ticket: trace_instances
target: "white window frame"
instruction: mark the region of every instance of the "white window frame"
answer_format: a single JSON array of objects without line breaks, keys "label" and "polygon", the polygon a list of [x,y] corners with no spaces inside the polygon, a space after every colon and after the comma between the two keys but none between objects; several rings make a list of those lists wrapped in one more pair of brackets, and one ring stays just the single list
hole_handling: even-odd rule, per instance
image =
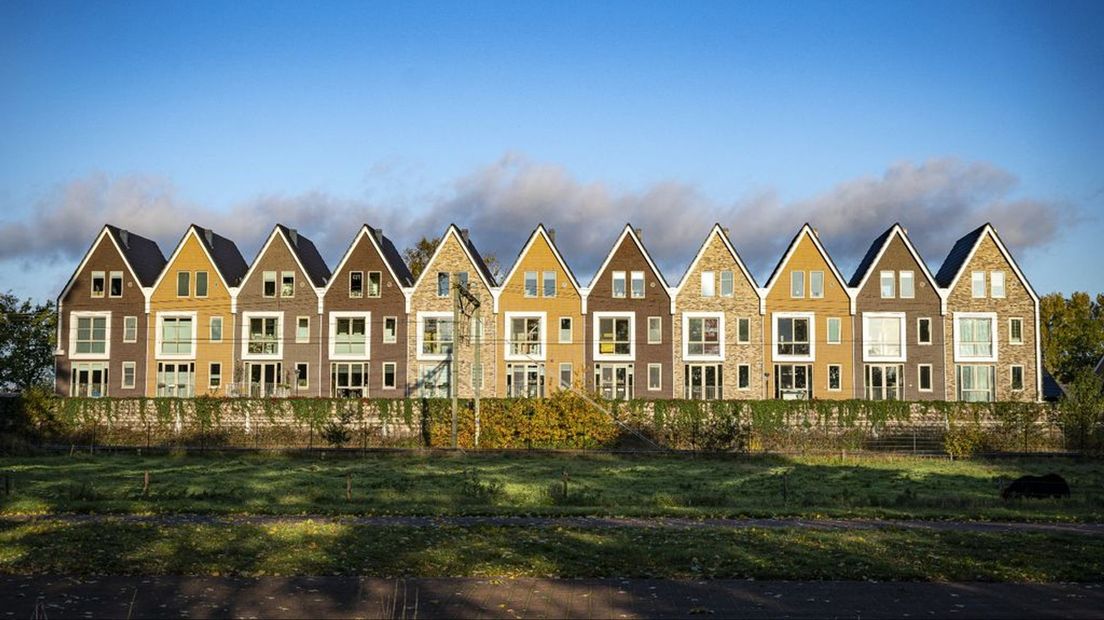
[{"label": "white window frame", "polygon": [[[629,283],[626,271],[612,271],[611,276],[611,298],[624,299],[628,297],[628,287]],[[622,294],[617,294],[617,283],[619,279],[622,283]]]},{"label": "white window frame", "polygon": [[[751,372],[751,368],[750,364],[743,363],[745,364],[738,364],[736,370],[736,389],[739,391],[750,391],[752,379]],[[741,369],[746,369],[748,380],[747,385],[742,387],[740,385],[740,375]]]},{"label": "white window frame", "polygon": [[[295,332],[295,344],[310,343],[311,325],[311,317],[308,315],[299,315],[296,317]],[[306,321],[306,331],[305,336],[300,337],[300,324],[305,319]]]},{"label": "white window frame", "polygon": [[[934,384],[934,372],[932,364],[919,364],[917,367],[917,390],[920,392],[933,392]],[[927,388],[923,388],[922,375],[922,369],[928,368],[929,384]]]},{"label": "white window frame", "polygon": [[[275,271],[262,271],[262,297],[268,299],[279,298],[280,286],[279,272]],[[273,286],[273,292],[270,296],[266,291],[266,287],[269,282],[271,282]]]},{"label": "white window frame", "polygon": [[[294,385],[296,391],[301,390],[309,390],[310,386],[310,362],[294,362],[292,365],[295,375],[294,379],[295,383]],[[306,383],[300,384],[299,369],[300,366],[304,366],[306,370],[302,376]]]},{"label": "white window frame", "polygon": [[[556,271],[543,271],[541,275],[541,295],[545,298],[554,298],[557,296],[558,278]],[[551,294],[549,294],[548,286],[551,282]]]},{"label": "white window frame", "polygon": [[[125,343],[136,343],[138,338],[138,317],[134,315],[123,316],[123,336],[122,341]],[[133,335],[128,337],[128,332],[130,329],[127,323],[133,323]]]},{"label": "white window frame", "polygon": [[[540,295],[540,280],[538,271],[525,271],[523,274],[523,297],[531,299],[536,298]],[[532,286],[530,288],[530,282]]]},{"label": "white window frame", "polygon": [[[122,271],[110,271],[109,276],[106,283],[106,287],[105,291],[108,297],[113,298],[121,298],[123,295],[123,291],[125,284],[124,275]],[[112,283],[116,278],[120,281],[119,294],[117,295],[112,294]]]},{"label": "white window frame", "polygon": [[[790,298],[795,299],[801,299],[805,298],[805,279],[806,279],[804,270],[793,270],[791,273],[790,294]],[[800,279],[800,287],[797,286],[797,280]],[[795,294],[798,288],[800,289],[799,293]]]},{"label": "white window frame", "polygon": [[[210,291],[211,281],[209,272],[205,270],[197,270],[193,275],[193,284],[194,296],[197,298],[208,298]],[[200,294],[199,279],[200,274],[203,274],[204,286],[204,290],[203,294]]]},{"label": "white window frame", "polygon": [[[990,297],[994,299],[1003,299],[1007,297],[1007,280],[1005,272],[1002,270],[994,270],[989,273],[989,287]],[[998,294],[996,281],[1000,280],[1000,289]]]},{"label": "white window frame", "polygon": [[[647,344],[653,345],[662,344],[663,332],[662,316],[648,316],[646,321],[647,333]],[[654,340],[652,338],[652,322],[654,321],[658,322],[658,338]]]},{"label": "white window frame", "polygon": [[[279,287],[278,292],[280,298],[295,298],[296,280],[296,274],[294,270],[290,271],[281,271],[279,278]],[[291,290],[290,294],[285,295],[285,286],[289,277],[290,277],[290,284]]]},{"label": "white window frame", "polygon": [[[593,312],[593,318],[594,334],[592,346],[594,362],[630,362],[635,361],[636,333],[635,326],[636,312]],[[602,318],[615,319],[629,319],[629,354],[604,354],[600,352],[601,336],[599,331]]]},{"label": "white window frame", "polygon": [[[734,287],[735,289],[734,281],[735,279],[734,272],[730,270],[722,270],[720,273],[720,277],[719,294],[721,297],[730,298],[734,296]],[[727,277],[728,289],[726,293],[726,275]]]},{"label": "white window frame", "polygon": [[[566,389],[573,386],[574,378],[573,362],[560,362],[558,369],[558,374],[557,376],[559,389]],[[569,379],[567,386],[565,387],[563,379],[565,370],[567,372]]]},{"label": "white window frame", "polygon": [[[952,316],[953,324],[953,362],[961,364],[990,364],[998,361],[999,353],[998,346],[999,340],[997,314],[993,312],[954,312]],[[991,324],[992,355],[984,357],[962,357],[959,352],[960,334],[959,319],[989,319]]]},{"label": "white window frame", "polygon": [[[915,272],[911,270],[903,270],[898,273],[898,296],[902,299],[915,299],[915,287],[916,281],[915,276]],[[908,291],[909,295],[906,295],[905,281],[909,282]]]},{"label": "white window frame", "polygon": [[[921,346],[928,346],[933,344],[934,336],[933,330],[934,326],[934,323],[930,317],[918,317],[916,325],[916,336],[917,344]],[[928,324],[928,340],[925,341],[921,339],[921,324],[926,321]]]},{"label": "white window frame", "polygon": [[[508,361],[545,361],[547,356],[547,312],[506,312],[504,328],[504,359]],[[513,335],[513,319],[534,319],[539,319],[539,335],[540,349],[539,354],[532,355],[511,353],[511,346]]]},{"label": "white window frame", "polygon": [[[108,297],[108,281],[106,271],[91,271],[90,276],[89,285],[90,297],[97,299]],[[95,280],[97,279],[101,280],[102,284],[101,291],[98,295],[95,290]]]},{"label": "white window frame", "polygon": [[[629,297],[633,299],[642,299],[646,298],[646,293],[647,285],[645,273],[644,271],[630,271],[629,288]],[[641,295],[636,295],[634,284],[638,279],[641,283]]]},{"label": "white window frame", "polygon": [[[689,362],[723,362],[725,358],[725,314],[721,312],[684,312],[682,319],[682,353],[683,359]],[[719,350],[718,354],[689,354],[689,327],[691,319],[717,319],[719,330],[718,338]]]},{"label": "white window frame", "polygon": [[[842,364],[828,364],[826,368],[825,381],[826,379],[826,390],[832,392],[837,392],[842,391],[843,377],[842,368]],[[831,384],[831,376],[833,368],[839,369],[837,375],[839,379],[839,384],[837,387],[833,388]]]},{"label": "white window frame", "polygon": [[[751,341],[751,328],[750,317],[738,317],[736,323],[736,344],[749,344]],[[747,338],[741,339],[740,336],[740,330],[741,324],[747,324]]]},{"label": "white window frame", "polygon": [[[378,298],[382,297],[383,280],[381,271],[367,271],[363,277],[364,297],[369,298]],[[373,278],[377,281],[373,295]]]},{"label": "white window frame", "polygon": [[[573,341],[573,330],[574,324],[573,317],[567,316],[560,316],[558,319],[558,344],[571,344]],[[568,326],[565,340],[564,336],[564,331],[562,324],[565,319],[568,323]]]},{"label": "white window frame", "polygon": [[[445,311],[419,311],[416,315],[416,359],[420,361],[442,361],[448,359],[448,354],[444,353],[436,354],[429,354],[423,353],[425,319],[429,318],[440,319],[446,319],[451,323],[453,320],[453,313]],[[456,352],[457,326],[453,325],[453,351]]]},{"label": "white window frame", "polygon": [[[353,270],[349,272],[348,283],[348,294],[350,299],[364,299],[366,282],[364,272],[359,270]],[[360,277],[360,291],[356,293],[353,289],[353,277],[358,274]]]},{"label": "white window frame", "polygon": [[700,295],[704,298],[711,298],[717,296],[716,274],[712,271],[702,271],[700,275],[701,283]]},{"label": "white window frame", "polygon": [[[398,383],[397,362],[383,362],[381,366],[381,389],[393,390],[397,389]],[[386,383],[387,372],[389,365],[391,368],[391,372],[393,383],[389,385]]]},{"label": "white window frame", "polygon": [[[436,276],[434,281],[435,291],[437,298],[448,298],[452,288],[453,284],[451,280],[452,274],[446,271],[436,271]],[[446,287],[444,294],[441,291],[441,285],[443,281]],[[444,279],[442,279],[442,275],[445,275]]]},{"label": "white window frame", "polygon": [[[220,389],[224,386],[222,368],[222,361],[213,361],[208,363],[208,391],[215,389]],[[219,365],[219,372],[217,375],[212,372],[212,368],[216,365]],[[218,385],[213,384],[212,380],[216,375],[219,379]],[[193,376],[193,383],[195,379]]]},{"label": "white window frame", "polygon": [[[397,343],[398,321],[398,316],[385,316],[384,318],[382,336],[382,342],[387,344]],[[389,320],[394,323],[394,329],[392,334],[388,335],[388,331],[387,326]]]},{"label": "white window frame", "polygon": [[[191,280],[192,276],[191,272],[186,270],[176,271],[176,298],[186,298],[192,296],[193,284]],[[187,288],[186,294],[182,295],[180,293],[180,281],[181,275],[184,275],[186,280]]]},{"label": "white window frame", "polygon": [[[815,362],[816,350],[816,330],[815,313],[809,312],[776,312],[772,314],[771,359],[778,362]],[[809,343],[810,349],[808,355],[778,354],[778,324],[781,319],[807,319],[809,327]]]},{"label": "white window frame", "polygon": [[[1008,344],[1016,346],[1022,346],[1024,343],[1024,322],[1022,317],[1010,317],[1008,320]],[[1013,338],[1013,331],[1012,326],[1015,321],[1019,323],[1020,336],[1018,341]]]},{"label": "white window frame", "polygon": [[897,290],[896,283],[896,273],[891,270],[882,270],[879,274],[879,293],[881,299],[895,299]]},{"label": "white window frame", "polygon": [[[221,343],[224,339],[224,322],[222,316],[210,316],[208,324],[208,341],[214,343]],[[213,326],[217,320],[219,327],[219,338],[215,339],[213,332]]]},{"label": "white window frame", "polygon": [[987,290],[986,279],[986,275],[984,271],[973,271],[971,274],[971,297],[974,299],[981,299],[985,298]]},{"label": "white window frame", "polygon": [[[158,312],[156,316],[155,327],[155,359],[168,361],[175,360],[195,360],[197,356],[197,343],[198,321],[197,312],[192,311],[188,312]],[[162,348],[163,320],[166,318],[190,318],[192,327],[191,353],[179,354],[167,354],[161,352]]]},{"label": "white window frame", "polygon": [[[121,371],[120,380],[122,389],[135,389],[137,382],[136,370],[137,366],[135,361],[123,361],[121,367]],[[127,383],[127,371],[128,367],[131,371],[131,382]]]},{"label": "white window frame", "polygon": [[[252,361],[275,360],[281,360],[283,351],[283,332],[285,328],[283,311],[248,311],[242,313],[240,359]],[[252,319],[271,319],[276,318],[277,323],[276,330],[276,352],[268,354],[262,353],[249,353],[248,349],[250,342],[250,323]]]},{"label": "white window frame", "polygon": [[[826,317],[826,344],[839,345],[842,341],[842,321],[840,317]],[[834,341],[831,337],[831,326],[834,322],[836,325],[836,338]]]},{"label": "white window frame", "polygon": [[[825,292],[825,272],[820,270],[809,271],[809,299],[823,299]],[[819,292],[815,285],[816,279],[819,279]]]},{"label": "white window frame", "polygon": [[[878,363],[904,363],[907,358],[907,328],[906,313],[902,312],[862,312],[863,328],[862,357],[863,362]],[[870,332],[870,319],[897,319],[901,350],[899,355],[869,355],[867,346]]]},{"label": "white window frame", "polygon": [[[662,391],[662,363],[649,363],[647,366],[647,383],[646,387],[647,391]],[[652,371],[654,368],[659,370],[658,375],[658,383],[654,385],[652,383]]]},{"label": "white window frame", "polygon": [[[365,361],[371,359],[371,312],[353,311],[332,311],[329,316],[328,327],[328,349],[329,359],[333,361]],[[365,351],[363,355],[352,353],[336,353],[336,332],[338,319],[358,319],[363,319],[365,323]]]}]

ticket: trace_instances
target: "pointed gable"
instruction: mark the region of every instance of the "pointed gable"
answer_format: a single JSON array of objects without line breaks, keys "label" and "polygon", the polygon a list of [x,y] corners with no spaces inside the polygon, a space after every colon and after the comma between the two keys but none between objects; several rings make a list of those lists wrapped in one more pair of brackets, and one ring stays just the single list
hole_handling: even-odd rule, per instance
[{"label": "pointed gable", "polygon": [[732,244],[725,230],[719,223],[715,223],[703,242],[694,258],[689,265],[676,289],[676,296],[681,294],[688,282],[688,278],[692,276],[705,255],[713,248],[714,244],[719,243],[735,264],[745,280],[753,290],[757,291],[758,285],[752,274],[746,267],[742,259]]},{"label": "pointed gable", "polygon": [[331,273],[318,252],[316,246],[307,238],[299,234],[296,230],[277,224],[242,278],[239,286],[244,289],[246,285],[254,276],[262,264],[269,262],[274,252],[285,252],[291,256],[300,272],[306,276],[313,288],[322,288],[327,282]]},{"label": "pointed gable", "polygon": [[369,251],[375,254],[386,268],[395,285],[402,289],[413,285],[414,279],[401,255],[390,239],[384,235],[382,229],[375,228],[367,224],[363,224],[330,276],[326,285],[324,294],[328,294],[337,281],[345,281],[340,275],[347,269],[356,270],[349,266],[355,256],[364,251]]},{"label": "pointed gable", "polygon": [[190,239],[194,239],[199,245],[208,261],[227,289],[239,286],[248,270],[248,265],[234,242],[207,229],[191,224],[172,254],[154,285],[154,289],[158,287]]},{"label": "pointed gable", "polygon": [[1032,299],[1038,304],[1039,298],[1029,282],[991,224],[986,223],[959,239],[952,248],[936,276],[938,283],[949,292],[956,286],[962,274],[967,268],[981,245],[987,241],[992,242],[1004,260],[1009,266]]},{"label": "pointed gable", "polygon": [[624,246],[629,251],[636,252],[644,258],[652,273],[661,284],[665,295],[670,296],[669,289],[663,274],[655,264],[636,231],[631,224],[626,224],[621,234],[615,242],[601,265],[595,274],[588,289],[593,289],[596,282],[603,278],[606,270],[617,255],[621,252]]},{"label": "pointed gable", "polygon": [[499,291],[509,290],[513,284],[513,280],[518,277],[518,273],[531,255],[536,252],[546,252],[551,254],[557,264],[566,276],[576,295],[581,295],[581,288],[574,274],[560,253],[551,234],[545,228],[542,224],[538,224],[520,251],[509,272],[505,275],[500,284]]},{"label": "pointed gable", "polygon": [[92,256],[104,241],[111,241],[115,250],[140,286],[149,287],[154,284],[166,265],[166,260],[159,247],[154,241],[106,223],[103,229],[93,242],[58,297],[59,301],[66,296]]},{"label": "pointed gable", "polygon": [[772,292],[775,285],[793,256],[800,246],[805,243],[811,243],[816,252],[827,267],[842,290],[851,301],[851,309],[854,313],[854,296],[846,281],[841,274],[825,248],[821,243],[818,236],[809,223],[805,223],[799,230],[772,272],[763,290],[762,298],[764,311],[767,297]]},{"label": "pointed gable", "polygon": [[433,267],[440,257],[444,248],[450,243],[455,243],[459,246],[467,260],[489,292],[496,287],[495,280],[482,257],[471,240],[467,230],[461,230],[454,224],[450,224],[445,233],[440,240],[433,254],[418,277],[414,284],[414,288],[420,287],[427,273],[434,271]]},{"label": "pointed gable", "polygon": [[901,242],[911,257],[916,267],[923,275],[934,290],[939,291],[937,281],[928,268],[926,263],[921,257],[911,242],[905,229],[897,222],[874,240],[858,266],[850,281],[850,286],[858,292],[865,286],[871,274],[875,271],[886,252],[894,242]]}]

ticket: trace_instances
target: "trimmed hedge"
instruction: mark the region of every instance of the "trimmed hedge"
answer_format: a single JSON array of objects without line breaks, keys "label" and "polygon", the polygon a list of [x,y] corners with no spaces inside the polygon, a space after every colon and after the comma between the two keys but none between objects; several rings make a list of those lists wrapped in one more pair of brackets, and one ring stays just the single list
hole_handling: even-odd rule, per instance
[{"label": "trimmed hedge", "polygon": [[[457,422],[458,445],[463,448],[500,449],[574,449],[647,448],[730,452],[855,450],[868,449],[944,451],[955,457],[987,452],[1021,452],[1064,448],[1059,409],[1047,404],[1013,402],[991,403],[849,401],[699,401],[671,400],[618,402],[594,401],[572,393],[560,392],[546,399],[482,399],[477,421],[472,400],[461,400]],[[0,402],[0,432],[23,441],[93,446],[98,445],[298,448],[303,447],[451,447],[451,401],[447,399],[260,399],[172,398],[102,399],[59,398],[33,393]]]}]

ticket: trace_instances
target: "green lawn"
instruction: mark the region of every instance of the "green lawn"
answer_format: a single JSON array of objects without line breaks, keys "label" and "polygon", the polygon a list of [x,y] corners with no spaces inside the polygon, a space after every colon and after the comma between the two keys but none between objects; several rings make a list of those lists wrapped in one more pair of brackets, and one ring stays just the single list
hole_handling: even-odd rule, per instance
[{"label": "green lawn", "polygon": [[792,529],[628,528],[602,529],[496,527],[368,527],[334,523],[297,522],[266,525],[160,525],[116,522],[100,523],[57,522],[12,523],[0,520],[0,573],[21,574],[55,573],[78,575],[123,574],[245,575],[498,576],[708,578],[995,581],[1096,581],[1104,571],[1104,537],[1025,533],[923,532],[901,530],[855,531],[816,531]]},{"label": "green lawn", "polygon": [[[723,458],[719,457],[513,454],[435,454],[404,453],[322,458],[257,455],[159,456],[85,455],[0,459],[0,472],[14,476],[15,494],[0,497],[0,514],[47,514],[67,512],[129,513],[302,514],[468,514],[752,516],[802,516],[1104,521],[1104,461],[1048,458],[952,461],[941,459],[894,457]],[[1074,491],[1072,499],[1005,502],[999,498],[998,480],[1054,471],[1066,477]],[[143,496],[143,476],[148,471],[152,480],[148,496]],[[352,483],[352,501],[346,501],[346,476]],[[568,495],[562,495],[564,471],[568,476]]]}]

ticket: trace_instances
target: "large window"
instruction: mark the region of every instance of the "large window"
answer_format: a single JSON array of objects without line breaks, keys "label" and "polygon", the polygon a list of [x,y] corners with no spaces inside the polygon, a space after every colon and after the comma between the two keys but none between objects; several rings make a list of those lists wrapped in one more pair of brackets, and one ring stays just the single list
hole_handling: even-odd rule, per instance
[{"label": "large window", "polygon": [[447,356],[452,352],[454,340],[454,326],[451,316],[425,316],[420,319],[420,345],[419,354],[423,356]]},{"label": "large window", "polygon": [[957,400],[968,402],[990,402],[995,400],[995,367],[990,365],[957,365],[956,370],[958,382]]},{"label": "large window", "polygon": [[903,361],[905,354],[904,338],[905,334],[905,315],[893,313],[864,313],[863,318],[864,325],[863,334],[863,359],[867,361]]},{"label": "large window", "polygon": [[1005,273],[1002,271],[992,271],[990,274],[990,296],[994,298],[1002,298],[1006,297],[1005,278]]},{"label": "large window", "polygon": [[349,298],[362,298],[364,290],[363,285],[363,271],[352,271],[349,275]]},{"label": "large window", "polygon": [[895,271],[880,271],[880,296],[884,299],[895,298]]},{"label": "large window", "polygon": [[195,296],[203,298],[208,296],[208,289],[209,281],[208,272],[204,271],[197,271],[195,274]]},{"label": "large window", "polygon": [[703,356],[710,356],[717,357],[722,355],[723,341],[722,335],[723,325],[721,316],[685,316],[684,322],[685,326],[685,353],[686,357]]},{"label": "large window", "polygon": [[83,397],[96,398],[108,396],[108,362],[89,362],[87,363],[74,363],[71,372],[70,395],[76,397]]},{"label": "large window", "polygon": [[156,397],[172,397],[189,398],[195,396],[195,362],[159,362],[157,366],[156,387]]},{"label": "large window", "polygon": [[364,398],[368,396],[368,363],[357,363],[339,362],[331,364],[331,396],[339,398]]},{"label": "large window", "polygon": [[73,348],[73,353],[80,356],[92,356],[107,355],[109,347],[108,340],[108,330],[110,315],[102,314],[83,316],[74,313],[75,330]]},{"label": "large window", "polygon": [[159,355],[193,355],[194,329],[194,319],[190,316],[159,316],[161,322],[160,337],[160,346],[158,351]]},{"label": "large window", "polygon": [[294,297],[295,287],[295,271],[284,271],[281,275],[281,279],[280,296],[286,298]]},{"label": "large window", "polygon": [[280,321],[278,317],[264,316],[266,317],[249,317],[248,322],[248,339],[246,352],[251,355],[279,355],[281,349],[279,336],[280,332]]},{"label": "large window", "polygon": [[91,280],[90,293],[92,298],[102,298],[105,294],[105,286],[106,276],[104,271],[93,271],[91,274]]},{"label": "large window", "polygon": [[332,354],[336,356],[351,356],[366,357],[368,353],[368,315],[349,316],[337,315],[331,318],[332,332]]},{"label": "large window", "polygon": [[245,364],[245,375],[246,379],[245,394],[252,398],[285,397],[289,395],[289,390],[282,374],[282,364],[278,362],[252,362]]},{"label": "large window", "polygon": [[775,356],[799,356],[806,357],[812,355],[812,348],[811,317],[803,316],[799,317],[782,315],[776,317],[775,342]]},{"label": "large window", "polygon": [[808,399],[812,397],[812,377],[811,366],[807,365],[787,364],[775,364],[774,368],[775,374],[775,398],[784,400],[803,399]]},{"label": "large window", "polygon": [[595,384],[599,394],[605,399],[618,400],[629,400],[633,399],[634,368],[632,364],[615,364],[597,363],[595,367]]},{"label": "large window", "polygon": [[989,315],[958,313],[955,317],[955,358],[961,360],[973,360],[996,361],[996,337],[994,325],[996,319],[995,315]]},{"label": "large window", "polygon": [[619,355],[628,356],[633,354],[633,342],[632,338],[633,320],[632,316],[601,316],[596,313],[598,333],[597,352],[601,355]]},{"label": "large window", "polygon": [[685,398],[693,400],[711,400],[723,398],[723,376],[721,364],[688,364],[684,366]]},{"label": "large window", "polygon": [[543,318],[539,316],[512,316],[508,315],[507,319],[508,331],[507,335],[508,341],[507,355],[511,356],[530,357],[543,357]]},{"label": "large window", "polygon": [[186,297],[190,295],[191,288],[190,287],[190,272],[184,271],[177,272],[177,297]]},{"label": "large window", "polygon": [[544,364],[507,364],[506,371],[506,383],[507,397],[516,398],[544,397],[545,385],[545,371]]},{"label": "large window", "polygon": [[866,400],[902,400],[903,368],[899,365],[889,365],[867,364],[864,369],[865,377],[864,382]]},{"label": "large window", "polygon": [[524,297],[531,298],[537,297],[538,293],[538,273],[535,271],[524,272]]},{"label": "large window", "polygon": [[450,396],[449,364],[445,363],[439,364],[422,364],[419,368],[419,379],[418,384],[420,396],[426,398],[445,398]]},{"label": "large window", "polygon": [[267,298],[271,298],[276,297],[277,291],[277,271],[264,271],[262,274],[263,281],[262,286],[262,295]]}]

